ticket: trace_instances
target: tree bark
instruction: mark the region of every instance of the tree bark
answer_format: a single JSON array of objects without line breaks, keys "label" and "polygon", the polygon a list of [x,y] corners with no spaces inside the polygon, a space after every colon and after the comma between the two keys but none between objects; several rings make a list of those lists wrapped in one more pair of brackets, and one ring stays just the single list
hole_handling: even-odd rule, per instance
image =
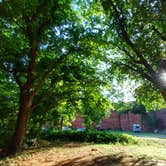
[{"label": "tree bark", "polygon": [[44,121],[44,117],[42,117],[42,118],[39,122],[39,126],[36,131],[34,138],[35,139],[34,144],[36,144],[37,140],[38,140],[41,129]]},{"label": "tree bark", "polygon": [[18,116],[16,124],[15,131],[10,144],[8,149],[8,153],[9,155],[11,154],[15,154],[17,151],[21,146],[24,140],[24,137],[26,133],[26,129],[28,122],[29,117],[32,104],[33,94],[32,96],[31,92],[28,92],[21,90],[20,95],[20,104]]},{"label": "tree bark", "polygon": [[37,142],[41,129],[45,118],[48,111],[48,109],[46,109],[43,113],[41,118],[39,122],[39,126],[36,131],[34,138],[35,140],[34,144]]},{"label": "tree bark", "polygon": [[60,128],[62,131],[63,125],[63,116],[60,121]]},{"label": "tree bark", "polygon": [[165,102],[165,106],[166,104],[166,90],[162,90],[164,91],[161,91],[161,94]]}]

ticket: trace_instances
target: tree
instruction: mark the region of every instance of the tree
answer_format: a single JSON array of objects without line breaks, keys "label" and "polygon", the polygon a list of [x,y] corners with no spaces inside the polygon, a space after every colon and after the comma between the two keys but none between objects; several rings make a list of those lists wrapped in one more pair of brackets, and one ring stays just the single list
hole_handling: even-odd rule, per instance
[{"label": "tree", "polygon": [[[37,130],[37,134],[35,134],[35,137],[39,135],[40,129],[44,122],[52,122],[56,126],[61,127],[67,123],[69,124],[73,118],[77,113],[81,113],[81,115],[85,116],[93,122],[97,123],[106,115],[110,105],[110,101],[102,94],[102,88],[106,86],[109,83],[106,81],[104,81],[105,75],[105,71],[97,70],[95,61],[100,59],[93,59],[93,56],[78,58],[76,64],[76,61],[73,65],[73,62],[76,57],[72,56],[73,59],[70,61],[66,58],[63,63],[59,66],[59,70],[58,75],[52,74],[52,78],[50,82],[45,82],[39,92],[35,97],[33,102],[34,110],[32,113],[30,127],[31,125],[31,131]],[[31,132],[28,134],[33,135],[34,132]]]},{"label": "tree", "polygon": [[[100,52],[99,45],[102,44],[95,41],[99,41],[100,37],[95,38],[97,33],[87,27],[81,22],[85,26],[80,26],[79,20],[75,15],[70,6],[71,2],[70,0],[59,1],[45,0],[40,1],[36,0],[33,1],[15,0],[13,1],[4,1],[0,2],[0,7],[1,11],[0,16],[1,28],[0,37],[0,55],[1,59],[0,64],[0,70],[8,75],[8,82],[10,79],[12,83],[17,86],[19,93],[19,103],[18,101],[19,109],[15,130],[9,149],[9,153],[15,153],[20,146],[22,145],[26,131],[28,121],[35,108],[40,108],[39,105],[44,105],[43,101],[35,102],[39,98],[50,97],[48,92],[54,89],[60,92],[55,92],[56,95],[64,92],[61,86],[56,89],[57,86],[66,82],[69,87],[68,80],[70,78],[70,82],[75,81],[75,75],[77,75],[77,79],[82,81],[82,85],[84,86],[91,81],[97,82],[95,78],[99,78],[100,82],[94,85],[100,86],[103,79],[94,73],[96,73],[98,64],[104,59]],[[77,89],[78,85],[74,83],[73,88]],[[50,102],[48,111],[52,109]],[[48,112],[43,109],[42,109],[42,113]],[[72,95],[70,91],[68,95]],[[56,107],[54,104],[54,110]]]},{"label": "tree", "polygon": [[136,79],[142,79],[142,81],[147,80],[150,86],[154,86],[161,94],[166,103],[166,88],[165,75],[166,67],[164,49],[166,38],[165,32],[166,22],[165,23],[166,16],[164,12],[164,1],[123,1],[105,0],[101,0],[102,5],[105,12],[107,16],[107,31],[105,35],[110,46],[114,51],[110,52],[116,56],[110,60],[110,64],[112,65],[111,69],[120,71],[120,73],[124,73],[134,77]]},{"label": "tree", "polygon": [[[48,1],[44,0],[40,1],[35,0],[33,1],[16,0],[14,1],[2,1],[0,4],[1,14],[0,12],[1,32],[0,36],[1,38],[1,42],[0,44],[1,48],[0,52],[1,58],[1,70],[6,72],[10,74],[12,81],[16,82],[19,88],[19,111],[14,134],[11,144],[9,148],[10,153],[15,153],[18,148],[22,143],[24,138],[26,128],[30,114],[32,105],[33,99],[36,94],[41,87],[43,82],[53,70],[59,62],[63,57],[60,51],[55,52],[56,48],[55,46],[53,51],[45,52],[43,48],[48,47],[47,42],[52,36],[56,37],[56,30],[60,31],[65,23],[69,17],[70,12],[71,14],[70,0],[62,1]],[[50,63],[46,68],[40,71],[40,75],[37,76],[38,72],[37,73],[38,66],[40,66],[42,62]],[[49,60],[50,55],[53,62],[51,64]]]}]

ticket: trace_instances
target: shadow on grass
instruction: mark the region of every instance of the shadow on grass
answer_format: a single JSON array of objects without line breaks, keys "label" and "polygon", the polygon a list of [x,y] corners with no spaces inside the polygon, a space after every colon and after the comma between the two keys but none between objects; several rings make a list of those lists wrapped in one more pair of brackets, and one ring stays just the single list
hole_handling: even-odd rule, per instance
[{"label": "shadow on grass", "polygon": [[[51,164],[53,166],[156,166],[158,162],[154,161],[153,161],[145,156],[137,158],[134,157],[125,153],[121,152],[122,153],[118,153],[110,155],[94,156],[90,153],[76,157],[76,156],[71,158],[65,159],[65,156],[61,161],[57,162],[56,159],[52,156],[51,156],[47,158],[41,163],[47,166]],[[18,156],[24,153],[25,152],[26,155],[35,154],[33,153],[38,153],[39,151],[43,151],[48,150],[55,147],[65,147],[78,148],[83,146],[87,146],[89,144],[72,143],[68,143],[60,142],[60,144],[56,142],[57,143],[50,143],[49,145],[45,145],[41,147],[32,148],[26,151],[22,151],[15,156]],[[91,151],[94,151],[92,148]]]},{"label": "shadow on grass", "polygon": [[120,153],[116,154],[107,156],[102,156],[91,159],[87,159],[83,157],[78,157],[71,159],[65,160],[55,164],[54,166],[146,166],[156,166],[157,164],[157,162],[148,161],[147,159],[143,157],[139,158],[136,159],[129,155],[126,155],[122,153]]},{"label": "shadow on grass", "polygon": [[10,158],[19,156],[25,153],[26,155],[39,153],[41,151],[45,151],[49,150],[53,148],[78,148],[82,147],[87,146],[90,144],[88,143],[72,142],[55,141],[53,142],[52,140],[52,142],[45,140],[41,140],[34,146],[26,146],[20,149],[17,153],[17,154],[9,156],[7,154],[6,156],[7,150],[3,149],[0,149],[0,159],[4,159],[8,157],[10,157]]},{"label": "shadow on grass", "polygon": [[46,150],[56,147],[56,148],[60,148],[64,147],[65,149],[65,147],[70,148],[78,148],[90,145],[90,143],[73,142],[69,142],[57,141],[51,142],[46,140],[40,140],[40,142],[35,146],[28,147],[26,150]]}]

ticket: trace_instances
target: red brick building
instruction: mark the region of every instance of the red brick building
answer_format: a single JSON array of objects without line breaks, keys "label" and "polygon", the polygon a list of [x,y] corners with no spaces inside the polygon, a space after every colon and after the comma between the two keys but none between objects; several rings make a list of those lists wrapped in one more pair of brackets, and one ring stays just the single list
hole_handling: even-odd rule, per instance
[{"label": "red brick building", "polygon": [[73,129],[82,128],[84,127],[84,119],[80,117],[82,116],[78,115],[76,119],[72,122],[72,127]]},{"label": "red brick building", "polygon": [[152,113],[154,117],[158,120],[158,126],[157,124],[158,129],[162,131],[163,130],[165,130],[166,132],[166,109],[162,109],[158,111],[153,111]]},{"label": "red brick building", "polygon": [[[115,111],[111,111],[111,113],[109,117],[102,120],[100,124],[100,128],[103,129],[107,129],[118,130],[120,129],[126,131],[131,131],[132,129],[132,125],[135,124],[140,124],[141,126],[142,131],[149,131],[154,129],[150,124],[142,122],[142,118],[140,114],[134,114],[129,112],[124,114],[119,114],[119,113]],[[166,130],[166,109],[163,109],[159,111],[152,111],[147,114],[148,115],[152,117],[152,114],[154,118],[158,120],[159,123],[158,124],[156,127],[158,130],[162,131]],[[83,128],[84,126],[84,119],[79,116],[72,122],[72,128],[76,129],[77,128]]]}]

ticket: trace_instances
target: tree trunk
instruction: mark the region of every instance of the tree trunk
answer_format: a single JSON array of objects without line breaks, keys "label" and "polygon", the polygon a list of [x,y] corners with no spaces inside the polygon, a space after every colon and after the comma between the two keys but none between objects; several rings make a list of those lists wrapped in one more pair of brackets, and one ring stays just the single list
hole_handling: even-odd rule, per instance
[{"label": "tree trunk", "polygon": [[45,118],[48,111],[48,109],[46,109],[43,113],[41,119],[39,121],[39,126],[36,131],[34,138],[35,140],[34,144],[37,142],[41,129]]},{"label": "tree trunk", "polygon": [[162,91],[161,90],[161,94],[165,102],[165,106],[166,104],[166,90]]},{"label": "tree trunk", "polygon": [[26,133],[26,129],[29,117],[32,104],[32,100],[33,98],[31,93],[21,91],[20,94],[20,104],[18,116],[15,128],[14,134],[11,141],[11,144],[9,145],[8,154],[15,154],[17,151],[21,146],[24,140],[24,137]]},{"label": "tree trunk", "polygon": [[44,120],[44,116],[41,120],[40,118],[39,126],[36,131],[34,138],[35,139],[34,143],[35,145],[37,141],[42,127]]},{"label": "tree trunk", "polygon": [[60,121],[60,128],[62,131],[63,125],[63,116]]}]

